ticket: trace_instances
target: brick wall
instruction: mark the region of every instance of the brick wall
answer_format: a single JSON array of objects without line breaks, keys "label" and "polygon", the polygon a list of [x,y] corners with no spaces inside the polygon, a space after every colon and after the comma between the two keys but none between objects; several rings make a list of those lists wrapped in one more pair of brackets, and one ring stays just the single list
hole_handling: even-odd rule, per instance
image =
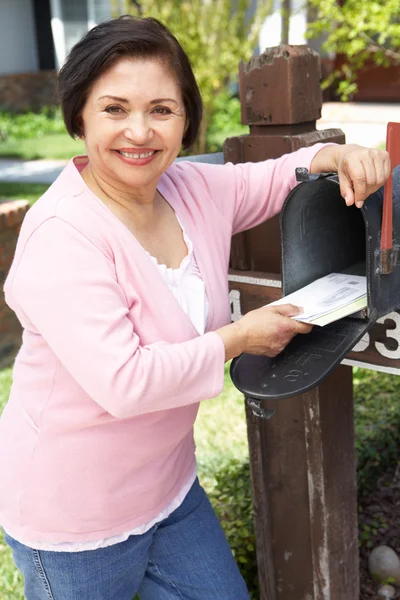
[{"label": "brick wall", "polygon": [[5,303],[3,291],[3,287],[5,279],[11,265],[15,250],[17,238],[22,221],[29,207],[28,202],[24,200],[8,201],[4,201],[0,200],[0,285],[1,289],[0,298],[0,368],[10,365],[15,357],[21,343],[21,327],[14,313]]},{"label": "brick wall", "polygon": [[25,112],[30,110],[37,111],[43,106],[54,105],[57,103],[56,96],[56,87],[57,73],[54,71],[41,71],[39,72],[20,74],[13,74],[0,76],[0,108],[4,110],[18,113]]}]

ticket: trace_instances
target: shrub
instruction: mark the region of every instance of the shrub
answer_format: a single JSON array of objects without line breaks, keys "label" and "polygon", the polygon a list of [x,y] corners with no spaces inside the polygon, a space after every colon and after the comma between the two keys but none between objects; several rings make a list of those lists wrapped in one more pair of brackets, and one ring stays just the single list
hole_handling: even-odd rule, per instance
[{"label": "shrub", "polygon": [[400,377],[364,369],[354,368],[353,373],[353,378],[355,405],[355,421],[358,493],[360,497],[366,493],[374,485],[381,474],[395,465],[400,458]]},{"label": "shrub", "polygon": [[21,114],[16,114],[0,111],[0,141],[13,140],[42,137],[47,134],[62,133],[66,132],[65,126],[62,118],[60,108],[52,107],[45,107],[38,113],[29,112]]},{"label": "shrub", "polygon": [[208,484],[203,482],[205,488],[216,513],[221,523],[233,552],[235,559],[246,582],[251,598],[255,600],[259,599],[258,586],[256,553],[250,476],[250,469],[248,460],[242,461],[232,457],[223,461],[214,473],[214,481],[208,480]]},{"label": "shrub", "polygon": [[227,90],[218,95],[215,101],[215,110],[207,134],[207,152],[218,152],[222,150],[223,143],[227,137],[236,135],[247,134],[250,129],[246,126],[241,124],[241,111],[240,102],[238,98],[229,94]]}]

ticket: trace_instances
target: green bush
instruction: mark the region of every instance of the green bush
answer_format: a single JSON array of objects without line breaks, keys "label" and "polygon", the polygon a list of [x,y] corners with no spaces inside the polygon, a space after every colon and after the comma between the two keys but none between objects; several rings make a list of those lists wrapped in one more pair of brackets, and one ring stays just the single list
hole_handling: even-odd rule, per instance
[{"label": "green bush", "polygon": [[230,95],[226,90],[218,95],[215,102],[215,110],[207,134],[207,152],[217,152],[222,150],[223,143],[227,137],[249,133],[249,128],[241,124],[241,113],[240,102],[238,98]]},{"label": "green bush", "polygon": [[353,373],[354,396],[355,402],[355,422],[358,492],[360,497],[370,490],[381,474],[395,465],[400,460],[400,377],[365,369],[354,368]]},{"label": "green bush", "polygon": [[250,477],[250,469],[248,459],[244,462],[232,457],[230,461],[224,461],[214,474],[214,485],[204,484],[204,486],[216,513],[221,523],[237,563],[246,582],[252,600],[259,599],[256,552]]},{"label": "green bush", "polygon": [[47,134],[62,133],[66,132],[65,126],[62,117],[60,107],[50,107],[45,107],[38,113],[29,112],[21,114],[16,114],[0,111],[0,141],[14,140],[32,138],[40,138]]}]

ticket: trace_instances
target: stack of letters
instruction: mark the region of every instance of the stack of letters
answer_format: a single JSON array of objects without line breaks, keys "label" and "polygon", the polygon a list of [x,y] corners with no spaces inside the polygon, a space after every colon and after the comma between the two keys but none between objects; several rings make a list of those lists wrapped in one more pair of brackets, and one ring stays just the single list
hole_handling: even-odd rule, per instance
[{"label": "stack of letters", "polygon": [[285,304],[289,303],[303,308],[303,313],[294,317],[296,320],[315,325],[323,326],[347,316],[363,310],[367,307],[367,298],[366,277],[339,273],[331,273],[269,305]]}]

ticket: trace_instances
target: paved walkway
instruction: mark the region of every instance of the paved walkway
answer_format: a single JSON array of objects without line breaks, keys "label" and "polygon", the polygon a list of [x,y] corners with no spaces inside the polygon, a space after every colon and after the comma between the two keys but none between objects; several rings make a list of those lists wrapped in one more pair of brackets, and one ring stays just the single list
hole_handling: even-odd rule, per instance
[{"label": "paved walkway", "polygon": [[[341,128],[344,132],[348,143],[357,143],[362,145],[374,147],[385,144],[387,121],[400,122],[400,103],[389,104],[355,103],[324,103],[322,110],[322,117],[317,123],[317,129]],[[66,163],[66,161],[52,160],[21,161],[0,159],[0,182],[38,183],[50,184],[54,181]]]},{"label": "paved walkway", "polygon": [[400,122],[400,103],[387,104],[369,103],[324,103],[322,110],[322,117],[317,123],[317,129],[340,128],[346,135],[346,143],[356,143],[367,146],[376,147],[382,144],[385,145],[386,137],[386,128],[388,122]]},{"label": "paved walkway", "polygon": [[7,159],[0,159],[0,182],[7,182],[30,183],[36,183],[51,184],[61,172],[67,161],[55,160],[37,160],[27,161]]}]

